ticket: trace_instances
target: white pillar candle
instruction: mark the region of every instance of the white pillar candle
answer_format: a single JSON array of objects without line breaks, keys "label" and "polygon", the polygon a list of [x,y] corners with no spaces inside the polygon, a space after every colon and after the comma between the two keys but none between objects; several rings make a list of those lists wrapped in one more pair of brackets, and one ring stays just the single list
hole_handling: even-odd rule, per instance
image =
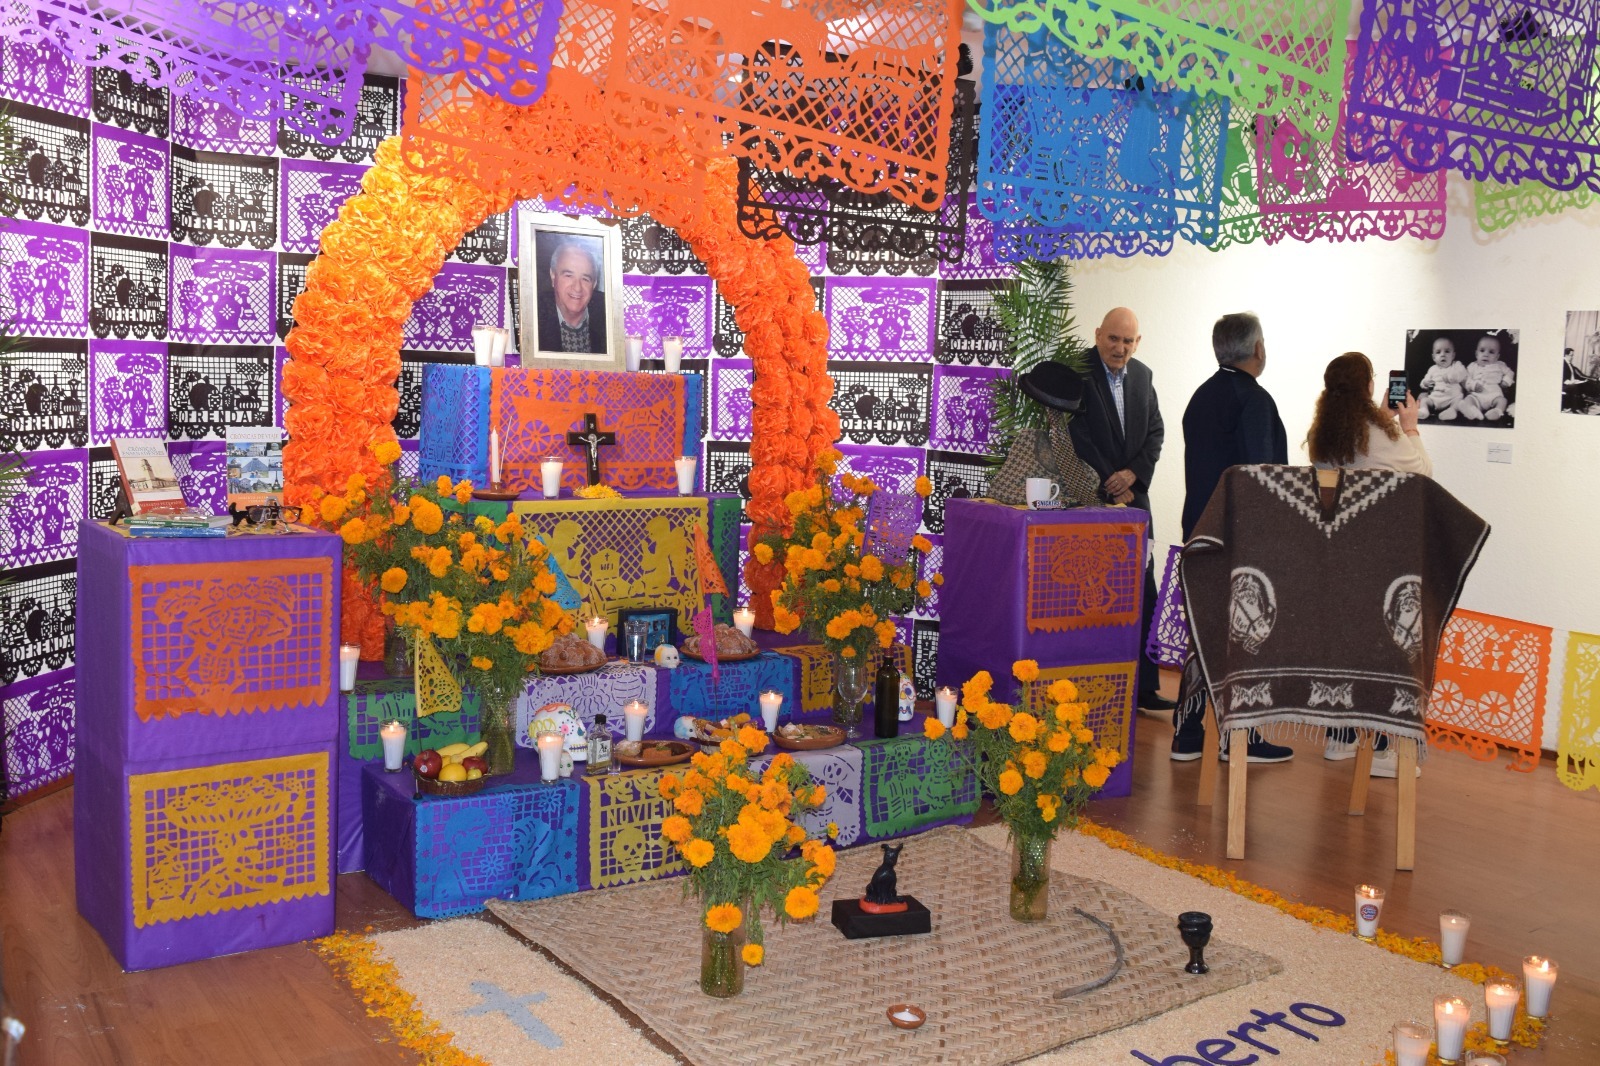
[{"label": "white pillar candle", "polygon": [[358,645],[342,644],[339,647],[339,667],[340,689],[344,692],[352,692],[355,686],[361,650]]},{"label": "white pillar candle", "polygon": [[561,479],[564,461],[557,457],[549,457],[541,461],[540,467],[541,471],[543,496],[548,499],[553,499],[559,496]]},{"label": "white pillar candle", "polygon": [[493,328],[485,325],[472,327],[471,333],[474,349],[474,361],[477,366],[489,366],[493,348]]},{"label": "white pillar candle", "polygon": [[626,338],[626,370],[630,372],[637,372],[640,368],[643,350],[643,337],[628,334]]},{"label": "white pillar candle", "polygon": [[1358,938],[1368,941],[1375,939],[1379,918],[1385,897],[1384,890],[1376,886],[1362,884],[1356,887],[1355,898],[1356,934]]},{"label": "white pillar candle", "polygon": [[948,686],[937,689],[935,702],[937,717],[940,723],[948,729],[953,726],[955,721],[958,697],[956,691]]},{"label": "white pillar candle", "polygon": [[648,707],[643,701],[633,700],[623,706],[626,739],[630,741],[641,741],[645,730],[648,713]]},{"label": "white pillar candle", "polygon": [[753,629],[755,622],[755,612],[747,606],[741,606],[733,612],[734,625],[744,635],[748,637],[753,636]]},{"label": "white pillar candle", "polygon": [[1440,914],[1440,941],[1442,964],[1446,967],[1451,967],[1463,961],[1466,940],[1470,926],[1470,916],[1457,911],[1446,911]]},{"label": "white pillar candle", "polygon": [[603,651],[608,630],[608,622],[606,618],[599,616],[588,619],[585,625],[588,640],[594,647]]},{"label": "white pillar candle", "polygon": [[540,775],[543,782],[553,782],[558,779],[560,771],[560,761],[564,740],[561,734],[553,732],[537,734],[536,743],[540,765]]},{"label": "white pillar candle", "polygon": [[764,728],[770,734],[776,730],[783,700],[782,694],[771,690],[760,693],[759,701]]},{"label": "white pillar candle", "polygon": [[1441,1063],[1456,1063],[1462,1056],[1465,1036],[1471,1015],[1470,1007],[1463,999],[1452,995],[1441,995],[1434,999],[1434,1018],[1437,1035],[1437,1056]]},{"label": "white pillar candle", "polygon": [[505,354],[508,348],[510,334],[508,329],[502,328],[495,328],[493,332],[489,366],[494,367],[503,367]]},{"label": "white pillar candle", "polygon": [[690,495],[694,489],[695,472],[697,459],[693,456],[683,456],[673,461],[676,469],[678,491],[679,495]]},{"label": "white pillar candle", "polygon": [[489,435],[489,477],[491,485],[498,486],[501,481],[499,439],[497,429],[491,428]]},{"label": "white pillar candle", "polygon": [[1551,994],[1558,975],[1558,965],[1547,958],[1535,955],[1524,958],[1523,965],[1526,994],[1526,1010],[1531,1017],[1543,1018],[1548,1014]]},{"label": "white pillar candle", "polygon": [[1485,984],[1484,992],[1488,1018],[1489,1035],[1494,1040],[1504,1043],[1510,1040],[1516,1006],[1521,994],[1514,984],[1503,981],[1491,981]]},{"label": "white pillar candle", "polygon": [[1399,1022],[1393,1028],[1393,1041],[1396,1066],[1426,1066],[1431,1043],[1431,1031],[1427,1025],[1419,1022]]},{"label": "white pillar candle", "polygon": [[391,772],[398,772],[401,768],[405,752],[407,729],[404,723],[392,719],[381,727],[380,732],[385,770]]},{"label": "white pillar candle", "polygon": [[683,340],[679,337],[665,337],[663,341],[663,354],[664,368],[667,373],[679,373],[683,349]]}]

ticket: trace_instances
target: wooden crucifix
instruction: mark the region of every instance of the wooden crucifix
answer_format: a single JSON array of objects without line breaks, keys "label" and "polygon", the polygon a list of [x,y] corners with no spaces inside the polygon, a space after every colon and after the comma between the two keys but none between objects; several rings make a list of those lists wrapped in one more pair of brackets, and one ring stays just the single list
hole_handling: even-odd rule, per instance
[{"label": "wooden crucifix", "polygon": [[586,413],[584,417],[584,428],[582,432],[568,432],[566,439],[568,444],[577,447],[582,446],[586,453],[588,485],[598,485],[600,480],[598,448],[602,445],[616,445],[616,436],[614,432],[599,430],[597,423],[597,416],[593,413]]}]

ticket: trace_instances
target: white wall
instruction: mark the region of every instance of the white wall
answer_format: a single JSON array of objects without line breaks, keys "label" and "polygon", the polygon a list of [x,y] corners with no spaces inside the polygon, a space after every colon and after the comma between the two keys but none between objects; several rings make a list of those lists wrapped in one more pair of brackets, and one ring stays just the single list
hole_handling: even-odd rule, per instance
[{"label": "white wall", "polygon": [[[1600,418],[1560,413],[1565,312],[1600,308],[1600,207],[1535,221],[1490,236],[1476,231],[1467,184],[1452,178],[1450,219],[1442,241],[1246,245],[1217,253],[1183,243],[1170,257],[1086,262],[1075,267],[1075,310],[1085,342],[1108,308],[1126,304],[1139,315],[1143,338],[1138,357],[1152,367],[1167,429],[1166,447],[1151,490],[1157,548],[1177,541],[1184,492],[1181,417],[1192,391],[1216,369],[1209,342],[1212,323],[1223,313],[1252,310],[1262,319],[1269,356],[1262,384],[1274,395],[1289,434],[1291,462],[1308,462],[1302,445],[1327,361],[1346,350],[1364,351],[1381,378],[1401,367],[1407,328],[1520,328],[1515,429],[1423,425],[1421,431],[1439,482],[1491,524],[1492,532],[1464,591],[1461,607],[1553,627],[1553,661],[1547,696],[1544,748],[1556,747],[1562,655],[1567,629],[1600,634]],[[1487,444],[1512,444],[1512,464],[1488,464]]]}]

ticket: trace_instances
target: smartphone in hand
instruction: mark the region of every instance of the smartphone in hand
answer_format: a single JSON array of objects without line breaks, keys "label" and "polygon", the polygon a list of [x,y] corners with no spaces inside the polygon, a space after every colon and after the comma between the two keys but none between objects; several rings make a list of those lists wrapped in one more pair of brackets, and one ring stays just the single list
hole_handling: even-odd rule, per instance
[{"label": "smartphone in hand", "polygon": [[1387,406],[1392,409],[1403,405],[1407,395],[1407,378],[1404,370],[1391,370],[1389,374],[1388,381]]}]

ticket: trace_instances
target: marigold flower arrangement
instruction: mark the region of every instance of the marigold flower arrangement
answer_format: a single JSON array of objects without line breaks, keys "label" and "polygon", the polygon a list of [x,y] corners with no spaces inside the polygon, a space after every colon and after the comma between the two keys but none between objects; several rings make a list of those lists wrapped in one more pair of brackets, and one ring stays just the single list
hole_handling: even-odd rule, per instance
[{"label": "marigold flower arrangement", "polygon": [[[659,783],[660,795],[671,802],[675,812],[664,819],[660,831],[690,866],[687,891],[698,895],[704,908],[703,923],[708,934],[702,970],[702,988],[710,995],[736,995],[733,954],[737,949],[742,963],[759,966],[764,960],[763,911],[770,907],[779,922],[811,918],[820,905],[818,892],[835,870],[836,854],[828,842],[809,838],[796,819],[805,812],[818,809],[826,797],[825,787],[813,781],[808,770],[787,753],[778,753],[759,774],[750,767],[749,758],[767,747],[767,733],[746,723],[714,753],[695,754],[685,775],[664,774]],[[735,942],[741,927],[749,940],[740,950]]]},{"label": "marigold flower arrangement", "polygon": [[472,484],[440,477],[432,484],[395,476],[391,465],[398,457],[399,445],[386,441],[371,448],[381,471],[371,482],[364,474],[351,474],[341,495],[316,491],[308,512],[344,539],[346,561],[365,583],[381,591],[380,610],[412,640],[431,639],[457,671],[460,681],[479,692],[492,772],[510,772],[511,742],[508,720],[503,738],[499,736],[500,720],[555,637],[573,631],[577,620],[553,599],[558,583],[546,564],[545,546],[527,534],[516,514],[498,523],[483,515],[470,518],[461,510],[471,498]]},{"label": "marigold flower arrangement", "polygon": [[[1063,827],[1074,827],[1091,794],[1103,786],[1122,757],[1117,749],[1098,746],[1094,733],[1086,723],[1089,705],[1078,701],[1078,691],[1069,679],[1051,681],[1044,699],[1032,703],[1049,709],[1040,713],[989,700],[994,679],[982,670],[964,684],[955,722],[948,731],[936,717],[927,718],[924,729],[929,739],[972,740],[971,764],[1009,831],[1015,851],[1011,904],[1012,916],[1025,921],[1044,917],[1047,899],[1049,844]],[[1013,663],[1013,676],[1027,688],[1040,682],[1037,662],[1025,660]]]},{"label": "marigold flower arrangement", "polygon": [[[835,492],[831,484],[842,454],[830,448],[817,459],[815,484],[788,494],[785,502],[794,523],[790,535],[773,532],[757,536],[753,550],[756,562],[782,561],[785,577],[780,587],[771,592],[776,631],[787,634],[802,626],[832,652],[846,659],[866,660],[874,648],[887,649],[898,635],[892,617],[907,613],[918,601],[931,595],[933,584],[942,584],[942,576],[917,579],[918,558],[932,547],[921,535],[913,536],[907,556],[898,563],[867,551],[865,528],[868,502],[878,486],[868,477],[844,473],[837,478],[842,493]],[[925,498],[932,486],[919,477],[917,492]]]}]

